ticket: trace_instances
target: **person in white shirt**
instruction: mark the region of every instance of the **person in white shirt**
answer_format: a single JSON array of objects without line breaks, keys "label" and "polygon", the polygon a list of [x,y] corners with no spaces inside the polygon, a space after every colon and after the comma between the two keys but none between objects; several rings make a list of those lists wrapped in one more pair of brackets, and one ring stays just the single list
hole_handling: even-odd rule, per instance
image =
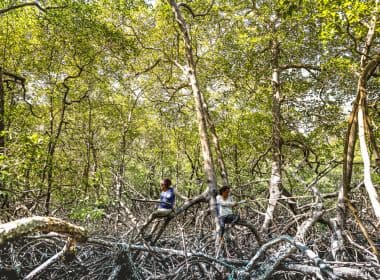
[{"label": "person in white shirt", "polygon": [[240,218],[238,214],[234,214],[232,208],[237,206],[238,204],[236,201],[235,203],[233,199],[230,195],[230,188],[227,186],[223,186],[219,191],[219,195],[217,195],[216,199],[218,215],[220,226],[219,238],[222,239],[224,234],[225,228],[225,224],[229,224],[234,225]]}]

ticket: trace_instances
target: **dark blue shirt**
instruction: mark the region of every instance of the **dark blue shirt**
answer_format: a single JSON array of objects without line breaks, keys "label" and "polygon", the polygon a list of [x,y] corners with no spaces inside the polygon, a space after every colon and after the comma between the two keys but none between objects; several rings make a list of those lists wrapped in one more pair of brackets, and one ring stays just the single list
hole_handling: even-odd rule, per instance
[{"label": "dark blue shirt", "polygon": [[160,199],[159,208],[168,209],[172,209],[174,206],[175,198],[174,189],[170,187],[169,189],[163,192],[161,192]]}]

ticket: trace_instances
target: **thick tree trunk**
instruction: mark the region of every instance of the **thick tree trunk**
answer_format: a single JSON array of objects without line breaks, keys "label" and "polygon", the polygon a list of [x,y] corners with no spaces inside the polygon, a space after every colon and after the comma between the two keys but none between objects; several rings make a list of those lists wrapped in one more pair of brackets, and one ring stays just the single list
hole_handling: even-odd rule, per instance
[{"label": "thick tree trunk", "polygon": [[219,231],[219,226],[216,208],[216,202],[217,184],[212,155],[208,135],[206,115],[206,110],[203,97],[198,83],[196,69],[196,64],[194,60],[192,46],[187,23],[183,17],[178,5],[175,0],[167,0],[172,8],[176,20],[181,31],[184,42],[185,48],[187,65],[181,67],[189,81],[192,91],[194,97],[196,114],[197,115],[198,127],[202,152],[203,157],[204,171],[207,178],[209,201],[209,203],[211,210],[214,214],[216,227],[216,231]]},{"label": "thick tree trunk", "polygon": [[365,133],[365,123],[366,103],[365,105],[366,94],[363,87],[363,92],[359,94],[362,98],[359,106],[358,115],[358,132],[360,148],[361,153],[363,161],[364,173],[364,184],[370,199],[371,204],[379,223],[380,223],[380,204],[378,195],[371,178],[371,167],[370,158],[367,147]]},{"label": "thick tree trunk", "polygon": [[75,239],[79,241],[86,241],[88,237],[87,232],[84,228],[72,224],[57,218],[51,217],[44,217],[36,216],[34,217],[24,218],[14,221],[8,223],[0,224],[0,246],[4,244],[9,241],[16,239],[29,234],[41,231],[48,232],[52,231],[54,232],[67,234],[71,236]]},{"label": "thick tree trunk", "polygon": [[380,0],[377,0],[373,16],[368,30],[365,48],[361,60],[361,72],[359,78],[357,91],[359,96],[358,115],[358,125],[359,129],[358,134],[361,154],[363,159],[364,167],[364,183],[367,191],[374,211],[377,218],[380,223],[380,204],[377,192],[373,185],[371,178],[371,173],[370,158],[367,147],[365,134],[366,130],[365,126],[368,118],[366,109],[367,99],[367,80],[370,79],[373,72],[380,64],[380,55],[379,51],[371,60],[369,57],[371,47],[376,37],[376,33],[375,32],[377,24],[378,10]]},{"label": "thick tree trunk", "polygon": [[281,134],[281,103],[282,97],[280,87],[280,72],[278,58],[279,60],[279,46],[278,42],[274,42],[272,48],[273,63],[272,84],[272,117],[273,121],[272,128],[272,166],[269,190],[269,200],[266,212],[264,221],[262,227],[262,231],[267,232],[271,222],[272,222],[273,216],[277,203],[277,202],[281,195],[282,174],[281,167],[282,169]]},{"label": "thick tree trunk", "polygon": [[358,102],[355,102],[349,120],[348,130],[347,130],[344,148],[343,163],[343,176],[342,183],[339,190],[338,194],[337,209],[337,213],[336,218],[332,221],[334,230],[333,240],[331,243],[331,248],[334,259],[339,260],[343,260],[344,248],[343,232],[345,227],[346,215],[346,200],[348,200],[348,193],[350,188],[350,184],[352,175],[354,155],[355,149],[357,129],[358,125],[357,120],[357,116]]},{"label": "thick tree trunk", "polygon": [[[365,45],[361,51],[362,55],[360,63],[360,70],[357,90],[357,94],[350,117],[344,151],[343,174],[343,182],[338,195],[337,215],[336,219],[339,226],[338,233],[343,232],[345,228],[345,219],[346,205],[350,203],[348,195],[350,187],[351,179],[352,175],[355,144],[359,133],[360,148],[364,163],[364,179],[366,188],[376,215],[379,220],[380,214],[380,206],[377,194],[370,178],[370,162],[366,144],[365,133],[365,125],[367,118],[365,107],[367,96],[367,81],[380,63],[380,55],[376,54],[371,60],[370,52],[375,36],[375,31],[378,15],[377,8],[380,0],[377,0],[371,22],[368,26],[368,30]],[[336,251],[336,259],[340,260],[344,249],[343,239],[339,238],[337,249],[333,249],[333,252]]]},{"label": "thick tree trunk", "polygon": [[338,223],[343,227],[345,223],[345,215],[346,211],[345,202],[350,186],[352,176],[354,155],[355,150],[355,146],[357,138],[356,137],[358,125],[357,121],[358,101],[358,97],[355,102],[349,119],[349,123],[345,141],[343,163],[343,180],[338,196]]}]

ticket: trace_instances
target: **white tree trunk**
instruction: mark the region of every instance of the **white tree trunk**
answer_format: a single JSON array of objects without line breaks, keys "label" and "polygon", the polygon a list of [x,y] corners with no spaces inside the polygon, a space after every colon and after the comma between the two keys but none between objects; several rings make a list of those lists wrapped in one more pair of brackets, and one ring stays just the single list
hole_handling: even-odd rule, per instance
[{"label": "white tree trunk", "polygon": [[369,196],[374,212],[379,222],[380,222],[380,204],[377,192],[372,182],[371,175],[370,157],[368,151],[365,136],[365,132],[364,123],[365,123],[363,111],[362,106],[359,106],[358,115],[358,133],[359,137],[360,149],[363,161],[364,169],[364,184]]},{"label": "white tree trunk", "polygon": [[220,228],[216,208],[216,202],[217,184],[211,149],[210,147],[208,133],[206,115],[206,111],[204,99],[198,83],[196,71],[196,65],[193,52],[191,38],[186,20],[184,18],[180,10],[179,6],[175,0],[168,0],[171,7],[177,23],[181,31],[186,55],[186,60],[187,64],[184,66],[177,64],[183,71],[189,81],[192,91],[195,103],[195,108],[197,117],[200,140],[203,158],[204,171],[207,178],[209,201],[210,208],[213,213],[217,232]]},{"label": "white tree trunk", "polygon": [[273,219],[273,215],[278,201],[281,195],[282,174],[281,167],[282,169],[281,134],[281,101],[282,97],[280,87],[280,70],[278,65],[279,47],[278,42],[274,42],[274,45],[272,46],[273,64],[274,67],[272,75],[272,117],[273,121],[272,128],[272,163],[270,183],[269,190],[269,199],[264,221],[261,230],[266,233]]}]

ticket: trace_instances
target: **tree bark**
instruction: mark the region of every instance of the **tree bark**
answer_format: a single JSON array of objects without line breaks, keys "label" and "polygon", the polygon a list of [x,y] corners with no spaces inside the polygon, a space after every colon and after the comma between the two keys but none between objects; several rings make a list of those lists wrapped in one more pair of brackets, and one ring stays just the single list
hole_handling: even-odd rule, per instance
[{"label": "tree bark", "polygon": [[344,241],[342,233],[344,232],[346,217],[346,200],[348,200],[348,193],[350,188],[350,184],[352,176],[353,164],[355,149],[357,128],[358,128],[357,112],[358,106],[357,107],[358,102],[355,102],[349,119],[348,129],[346,135],[344,147],[343,164],[343,174],[342,183],[339,190],[338,194],[337,209],[337,213],[336,218],[332,221],[334,230],[333,241],[331,244],[331,249],[335,260],[342,260],[344,252]]},{"label": "tree bark", "polygon": [[364,183],[372,205],[375,215],[380,223],[380,204],[377,192],[373,185],[371,178],[371,172],[370,159],[367,147],[365,133],[366,129],[365,128],[366,120],[368,119],[366,107],[367,101],[367,82],[376,68],[380,65],[380,53],[377,53],[371,60],[368,56],[373,43],[376,37],[376,30],[379,4],[380,0],[377,0],[372,18],[368,30],[365,48],[361,60],[361,71],[358,83],[357,95],[359,96],[358,115],[358,134],[361,154],[363,159],[364,171]]},{"label": "tree bark", "polygon": [[277,204],[277,202],[281,195],[282,173],[281,168],[282,168],[281,127],[281,106],[282,96],[280,88],[280,79],[279,56],[279,43],[275,40],[272,47],[273,64],[272,81],[272,117],[273,121],[272,128],[272,166],[269,190],[269,199],[264,221],[261,230],[266,233],[273,219],[273,215]]},{"label": "tree bark", "polygon": [[186,66],[177,65],[181,68],[188,79],[191,87],[195,103],[195,108],[197,117],[200,140],[203,158],[204,171],[207,179],[208,188],[209,204],[215,218],[216,231],[219,231],[219,225],[216,208],[216,201],[217,185],[212,154],[209,142],[206,115],[206,110],[203,96],[198,83],[196,68],[190,35],[187,23],[182,15],[179,6],[175,0],[168,0],[171,7],[177,23],[181,31],[184,43],[186,56]]},{"label": "tree bark", "polygon": [[0,224],[0,246],[11,240],[21,237],[28,234],[40,231],[48,232],[51,231],[59,233],[63,233],[67,234],[71,236],[76,240],[83,242],[87,240],[87,231],[83,228],[72,224],[57,218],[51,217],[46,217],[36,216],[34,217],[24,218],[14,221],[8,223]]},{"label": "tree bark", "polygon": [[[371,58],[370,52],[375,36],[375,30],[377,21],[379,0],[376,0],[376,6],[373,12],[372,18],[369,24],[365,44],[361,51],[360,70],[357,89],[357,94],[350,116],[348,128],[345,141],[343,165],[343,175],[341,187],[339,191],[337,209],[337,214],[336,218],[339,229],[338,233],[343,232],[345,228],[346,210],[346,203],[350,203],[348,195],[351,181],[353,166],[354,153],[356,141],[359,133],[359,137],[361,152],[364,162],[364,169],[365,185],[378,220],[380,216],[380,206],[377,195],[376,190],[374,190],[372,182],[370,178],[370,166],[368,153],[366,145],[365,134],[365,130],[364,126],[368,117],[366,114],[365,107],[367,96],[367,81],[371,76],[373,72],[380,63],[380,55],[376,53],[375,58]],[[343,238],[338,238],[342,241],[338,242],[337,259],[340,260],[344,249]]]},{"label": "tree bark", "polygon": [[358,130],[360,149],[363,161],[364,173],[364,184],[370,199],[375,215],[380,223],[380,204],[378,195],[371,178],[371,169],[370,158],[367,147],[365,133],[365,123],[366,105],[365,101],[366,97],[365,89],[363,87],[363,92],[359,94],[362,96],[358,112],[358,125],[359,129]]}]

